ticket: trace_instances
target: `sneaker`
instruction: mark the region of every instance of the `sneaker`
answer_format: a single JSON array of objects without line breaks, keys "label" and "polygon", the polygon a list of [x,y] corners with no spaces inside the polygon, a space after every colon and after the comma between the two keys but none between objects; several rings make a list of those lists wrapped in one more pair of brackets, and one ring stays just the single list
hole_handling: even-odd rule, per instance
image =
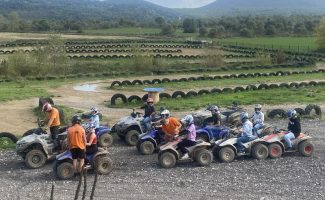
[{"label": "sneaker", "polygon": [[180,159],[181,160],[189,159],[189,157],[188,153],[184,154]]}]

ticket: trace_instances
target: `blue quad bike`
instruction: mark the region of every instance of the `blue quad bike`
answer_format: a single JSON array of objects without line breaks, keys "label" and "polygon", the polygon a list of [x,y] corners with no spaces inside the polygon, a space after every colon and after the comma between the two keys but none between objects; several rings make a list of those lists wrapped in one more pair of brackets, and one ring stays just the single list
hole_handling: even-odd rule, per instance
[{"label": "blue quad bike", "polygon": [[[86,154],[85,165],[90,165],[90,169],[92,169],[96,171],[96,173],[105,175],[108,174],[112,171],[113,167],[113,161],[109,158],[108,154],[109,155],[107,151],[99,147],[97,152],[93,154]],[[53,166],[53,170],[56,176],[60,179],[64,180],[72,178],[74,175],[72,160],[72,156],[70,151],[66,151],[56,156],[56,159]]]},{"label": "blue quad bike", "polygon": [[160,130],[162,129],[154,129],[146,133],[144,133],[140,135],[137,143],[136,144],[137,149],[140,153],[144,155],[148,155],[152,154],[156,151],[159,150],[159,145],[163,143],[164,141],[164,133]]},{"label": "blue quad bike", "polygon": [[231,130],[229,127],[223,126],[218,127],[214,126],[203,126],[205,127],[198,128],[196,131],[196,140],[201,140],[205,142],[209,142],[212,144],[216,141],[221,139],[228,138],[231,136]]}]

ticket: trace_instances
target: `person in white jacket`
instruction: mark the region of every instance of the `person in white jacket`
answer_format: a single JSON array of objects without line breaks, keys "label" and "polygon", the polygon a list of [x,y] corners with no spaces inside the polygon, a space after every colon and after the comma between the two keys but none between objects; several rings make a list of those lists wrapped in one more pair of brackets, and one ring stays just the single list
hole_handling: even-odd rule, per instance
[{"label": "person in white jacket", "polygon": [[256,104],[255,107],[255,112],[254,112],[252,117],[253,127],[253,134],[256,136],[259,134],[256,132],[264,126],[264,114],[261,110],[262,106],[260,104]]}]

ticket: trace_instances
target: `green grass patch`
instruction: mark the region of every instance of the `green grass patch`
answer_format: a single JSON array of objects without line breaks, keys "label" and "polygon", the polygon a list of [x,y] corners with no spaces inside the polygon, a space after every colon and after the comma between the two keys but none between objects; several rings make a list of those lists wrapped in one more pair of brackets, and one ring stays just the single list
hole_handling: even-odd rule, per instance
[{"label": "green grass patch", "polygon": [[[212,94],[185,99],[162,99],[155,107],[165,107],[171,110],[177,111],[192,110],[201,109],[199,108],[205,107],[209,104],[215,104],[223,107],[231,105],[235,101],[242,105],[250,105],[258,103],[272,105],[277,105],[295,103],[313,104],[321,102],[324,102],[325,94],[325,87],[317,86],[319,87],[310,87],[294,89],[283,89],[281,88],[277,89],[246,91],[238,93],[234,93]],[[124,104],[119,103],[115,106],[109,106],[120,108],[125,107],[130,108],[136,107],[142,105],[142,103]]]},{"label": "green grass patch", "polygon": [[12,142],[9,138],[0,138],[0,149],[14,149],[16,146],[16,144]]},{"label": "green grass patch", "polygon": [[128,27],[124,28],[111,28],[107,29],[91,30],[84,30],[84,34],[104,35],[148,35],[159,34],[161,31],[161,29],[157,28],[150,28],[132,27]]},{"label": "green grass patch", "polygon": [[302,81],[315,80],[325,80],[325,75],[322,73],[318,73],[316,74],[301,74],[285,76],[275,76],[265,77],[243,78],[235,78],[215,80],[204,80],[200,81],[182,82],[172,82],[159,84],[149,85],[143,86],[145,85],[137,85],[131,86],[117,87],[114,89],[121,91],[121,90],[130,91],[142,91],[144,87],[149,87],[151,86],[164,88],[167,92],[176,90],[195,89],[202,89],[210,87],[210,88],[215,87],[220,87],[243,86],[252,84],[256,84],[267,83],[267,84],[274,83]]},{"label": "green grass patch", "polygon": [[251,47],[255,47],[271,49],[278,49],[294,51],[313,51],[317,49],[316,43],[314,37],[262,37],[250,38],[237,37],[233,38],[229,38],[221,39],[216,40],[226,44],[230,44],[234,45]]}]

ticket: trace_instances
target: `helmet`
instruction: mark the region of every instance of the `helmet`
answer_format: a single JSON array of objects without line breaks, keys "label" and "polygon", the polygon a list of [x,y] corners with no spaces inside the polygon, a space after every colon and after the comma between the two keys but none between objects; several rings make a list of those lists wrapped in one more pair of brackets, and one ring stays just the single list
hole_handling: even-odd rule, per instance
[{"label": "helmet", "polygon": [[153,98],[148,98],[147,101],[147,103],[153,103],[153,101],[154,103]]},{"label": "helmet", "polygon": [[162,118],[168,118],[170,115],[170,111],[166,109],[162,111],[161,114]]},{"label": "helmet", "polygon": [[249,118],[248,113],[246,112],[242,112],[240,115],[240,117],[241,121],[242,121]]},{"label": "helmet", "polygon": [[89,110],[91,110],[91,113],[97,113],[98,111],[99,110],[95,107],[93,107]]},{"label": "helmet", "polygon": [[255,110],[258,109],[256,110],[261,110],[262,107],[261,104],[256,104],[255,106]]},{"label": "helmet", "polygon": [[288,110],[287,113],[288,118],[294,118],[297,114],[296,110],[292,109],[293,110]]},{"label": "helmet", "polygon": [[219,110],[218,106],[214,105],[209,105],[211,106],[208,106],[207,110],[212,111],[210,112],[214,111],[218,111]]},{"label": "helmet", "polygon": [[74,115],[71,120],[71,123],[74,124],[80,124],[81,123],[81,119],[80,116],[76,115]]},{"label": "helmet", "polygon": [[52,107],[50,103],[47,102],[43,105],[42,110],[44,112],[50,112],[52,109]]},{"label": "helmet", "polygon": [[187,115],[181,119],[181,122],[184,124],[190,125],[191,124],[194,122],[193,116],[191,115]]},{"label": "helmet", "polygon": [[84,128],[85,128],[85,130],[88,134],[90,131],[90,130],[95,128],[94,124],[92,123],[87,123]]}]

